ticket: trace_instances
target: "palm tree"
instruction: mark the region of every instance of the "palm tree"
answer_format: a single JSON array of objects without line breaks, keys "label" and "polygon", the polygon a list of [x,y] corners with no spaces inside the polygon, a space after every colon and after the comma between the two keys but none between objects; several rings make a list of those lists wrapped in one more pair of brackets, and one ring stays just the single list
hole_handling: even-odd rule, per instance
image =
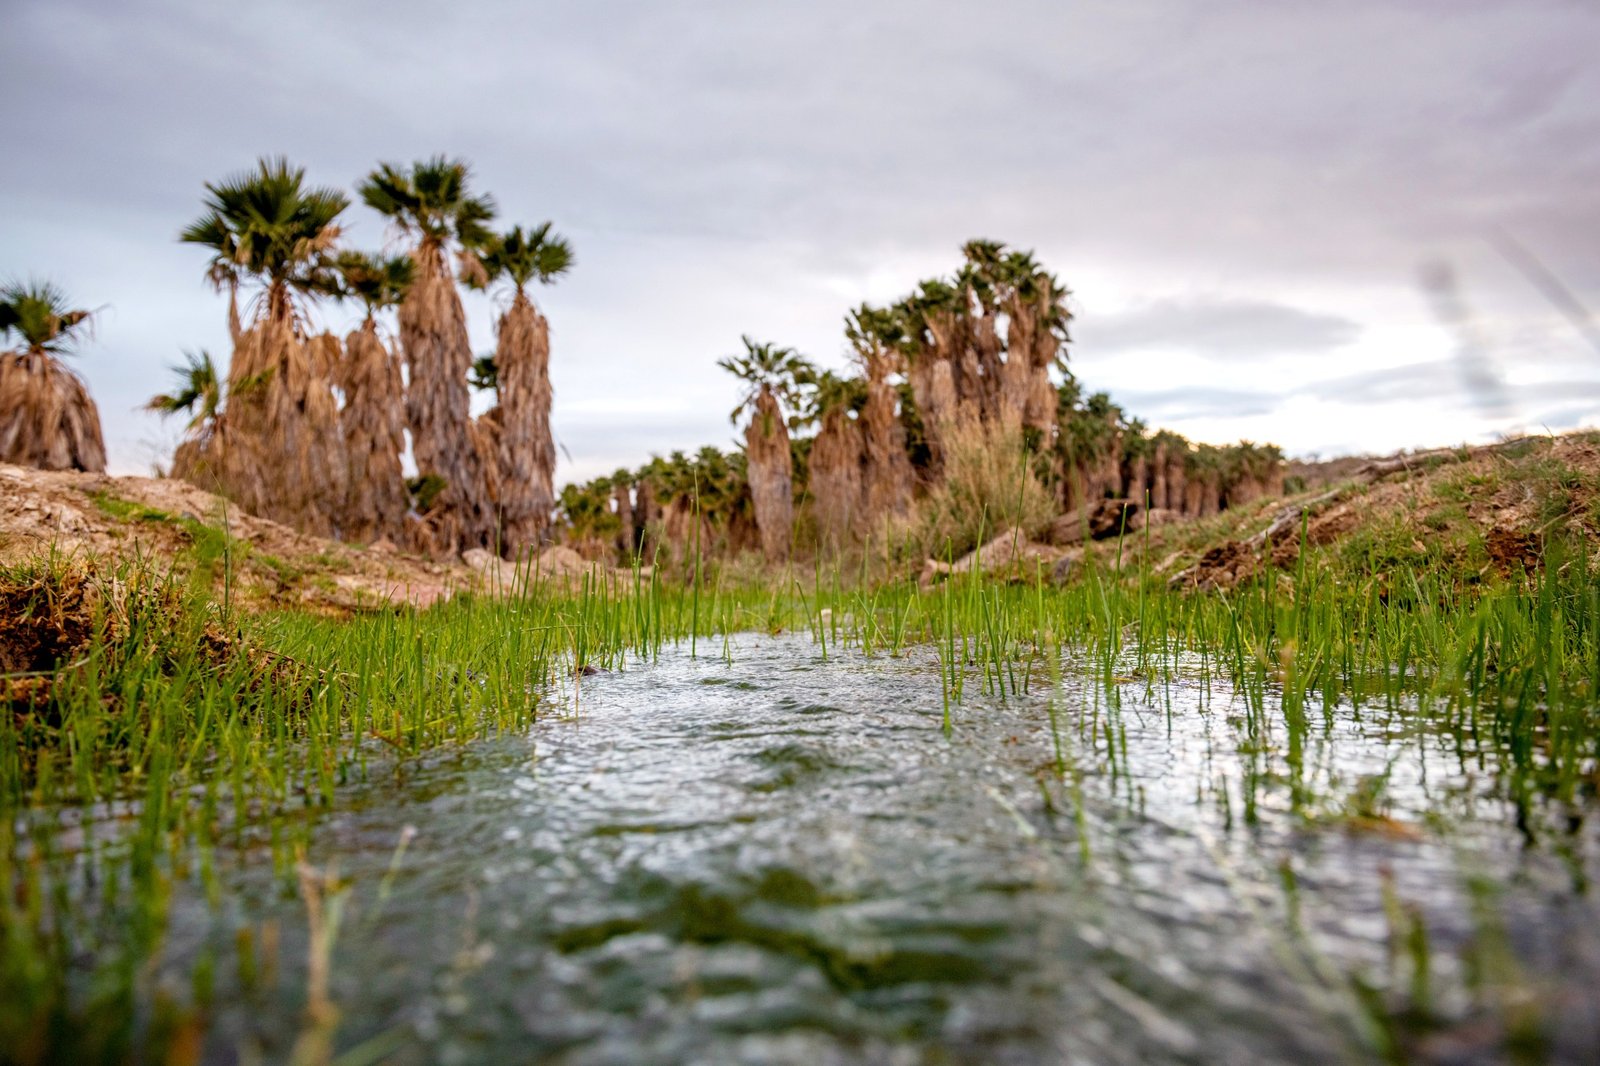
[{"label": "palm tree", "polygon": [[1186,457],[1186,487],[1184,513],[1191,516],[1206,517],[1216,514],[1221,510],[1221,490],[1223,471],[1226,459],[1222,450],[1213,445],[1200,444]]},{"label": "palm tree", "polygon": [[[180,234],[180,240],[212,250],[206,278],[230,293],[230,325],[236,336],[228,377],[230,446],[222,457],[219,486],[249,511],[316,534],[331,534],[344,503],[344,471],[337,410],[325,356],[308,343],[305,313],[316,299],[338,292],[331,254],[341,232],[337,220],[350,201],[341,191],[327,187],[307,187],[304,170],[280,158],[259,160],[256,169],[207,186],[206,213]],[[258,285],[248,328],[238,329],[236,295],[242,284]]]},{"label": "palm tree", "polygon": [[619,523],[618,540],[619,557],[624,564],[630,561],[639,548],[638,528],[635,522],[634,489],[634,476],[625,468],[620,468],[611,475],[614,504]]},{"label": "palm tree", "polygon": [[555,500],[553,484],[556,453],[550,425],[552,394],[549,373],[549,325],[528,296],[527,287],[533,281],[548,285],[571,268],[574,256],[566,240],[550,232],[551,224],[546,222],[526,232],[519,226],[485,244],[482,262],[487,281],[506,280],[514,289],[512,302],[498,321],[494,376],[499,401],[495,437],[496,474],[500,487],[500,516],[503,550],[510,556],[539,545],[547,535]]},{"label": "palm tree", "polygon": [[463,279],[481,282],[484,273],[477,254],[492,237],[487,227],[495,212],[492,198],[470,194],[471,173],[467,163],[440,155],[402,167],[384,162],[357,189],[366,204],[389,219],[404,236],[414,241],[415,278],[399,308],[401,346],[409,372],[406,406],[414,457],[420,474],[444,479],[430,537],[451,555],[471,547],[492,547],[496,536],[492,446],[472,420],[467,376],[473,360],[462,304],[448,260],[453,251]]},{"label": "palm tree", "polygon": [[659,556],[675,566],[683,562],[695,541],[697,522],[702,546],[710,540],[705,531],[704,515],[699,508],[699,479],[696,464],[681,451],[675,451],[666,457],[655,456],[639,473],[642,520],[645,524],[644,554],[653,563]]},{"label": "palm tree", "polygon": [[184,352],[185,362],[170,367],[177,380],[175,391],[155,395],[145,405],[145,409],[159,414],[163,419],[182,414],[190,416],[184,427],[184,436],[174,453],[170,475],[197,484],[215,483],[223,464],[221,460],[227,437],[224,403],[224,386],[209,352],[202,349],[197,352]]},{"label": "palm tree", "polygon": [[964,332],[970,354],[966,357],[963,379],[970,380],[964,392],[976,400],[983,422],[993,421],[1004,406],[1003,392],[1007,367],[1003,359],[1006,344],[1000,333],[1000,315],[1010,291],[1010,275],[1005,264],[1006,246],[999,241],[974,239],[961,246],[965,263],[956,274],[956,288],[963,294]]},{"label": "palm tree", "polygon": [[1183,458],[1189,450],[1187,439],[1169,430],[1159,430],[1151,439],[1151,479],[1150,500],[1152,508],[1177,510],[1181,509],[1183,492]]},{"label": "palm tree", "polygon": [[47,282],[13,283],[0,287],[0,341],[16,333],[21,346],[0,354],[0,461],[52,470],[105,471],[106,455],[98,411],[83,382],[63,361],[92,325],[92,313],[72,307],[63,292]]},{"label": "palm tree", "polygon": [[469,370],[468,381],[471,388],[476,391],[494,393],[497,404],[499,396],[498,368],[496,362],[495,354],[491,352],[475,357]]},{"label": "palm tree", "polygon": [[1008,317],[1007,342],[1007,365],[1002,384],[1005,405],[1021,418],[1023,425],[1047,438],[1054,430],[1056,419],[1056,392],[1050,376],[1052,370],[1067,373],[1066,346],[1070,340],[1068,328],[1072,316],[1065,303],[1070,292],[1027,252],[1014,252],[1007,256],[1003,265],[1009,292],[1003,307]]},{"label": "palm tree", "polygon": [[914,476],[907,448],[905,429],[897,413],[898,390],[890,377],[904,369],[904,327],[901,318],[891,311],[863,304],[846,316],[845,332],[853,357],[865,377],[865,396],[860,415],[864,450],[862,516],[875,524],[884,516],[903,516],[910,508]]},{"label": "palm tree", "polygon": [[748,407],[753,412],[745,434],[749,484],[764,554],[771,562],[788,558],[791,545],[793,515],[792,458],[783,409],[795,407],[798,397],[798,379],[809,371],[809,364],[792,349],[754,341],[748,336],[743,336],[744,355],[721,358],[717,364],[743,381],[747,389],[730,416],[735,423]]},{"label": "palm tree", "polygon": [[921,282],[916,293],[895,305],[894,311],[901,323],[901,348],[907,360],[908,376],[918,410],[922,417],[927,441],[936,467],[943,462],[946,440],[957,424],[966,416],[977,414],[964,402],[957,380],[957,351],[965,299],[955,287],[938,278]]},{"label": "palm tree", "polygon": [[365,544],[385,537],[396,543],[405,540],[408,497],[400,458],[405,448],[404,386],[399,357],[378,333],[377,315],[399,304],[415,278],[415,264],[409,256],[383,257],[347,250],[336,258],[343,296],[361,301],[365,313],[360,327],[346,335],[338,382],[345,399],[340,413],[348,475],[348,494],[342,530],[347,539]]},{"label": "palm tree", "polygon": [[566,525],[568,543],[588,558],[604,557],[615,542],[619,528],[618,516],[611,509],[612,484],[609,478],[602,476],[583,484],[570,483],[564,486],[557,501]]},{"label": "palm tree", "polygon": [[179,414],[187,414],[191,416],[184,428],[186,434],[208,431],[222,415],[222,386],[213,361],[208,351],[202,349],[197,352],[184,352],[185,362],[169,367],[177,379],[177,387],[174,392],[154,395],[145,405],[145,409],[166,417]]},{"label": "palm tree", "polygon": [[810,449],[807,482],[817,523],[819,544],[825,551],[838,552],[849,539],[853,524],[858,522],[862,506],[864,443],[859,414],[866,402],[866,383],[859,378],[844,378],[828,370],[807,379],[810,390],[804,421],[821,425]]}]

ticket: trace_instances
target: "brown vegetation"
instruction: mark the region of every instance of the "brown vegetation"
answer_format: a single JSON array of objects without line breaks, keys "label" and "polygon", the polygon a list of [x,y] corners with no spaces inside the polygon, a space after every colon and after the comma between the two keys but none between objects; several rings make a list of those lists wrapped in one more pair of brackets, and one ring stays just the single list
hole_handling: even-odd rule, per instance
[{"label": "brown vegetation", "polygon": [[259,319],[240,335],[229,370],[229,447],[220,451],[221,484],[239,505],[253,514],[320,536],[331,536],[345,503],[346,472],[337,405],[330,380],[321,372],[328,363],[327,338],[303,338],[293,318],[285,313]]},{"label": "brown vegetation", "polygon": [[[1224,448],[1193,444],[1173,432],[1150,433],[1101,392],[1085,398],[1066,367],[1067,289],[1030,256],[994,242],[970,241],[963,249],[965,263],[953,277],[924,280],[911,295],[885,309],[862,305],[846,315],[845,331],[857,375],[848,377],[818,371],[790,350],[745,339],[746,353],[719,362],[748,385],[739,412],[754,408],[745,446],[748,497],[724,493],[724,502],[737,508],[747,498],[770,558],[787,558],[793,550],[823,553],[963,552],[999,523],[1011,522],[1038,531],[1056,514],[1094,511],[1104,500],[1124,502],[1133,521],[1157,523],[1212,516],[1284,492],[1283,460],[1277,448],[1244,443]],[[563,489],[561,510],[571,537],[594,526],[598,514],[620,526],[624,514],[641,529],[646,556],[681,527],[692,530],[682,497],[674,507],[662,494],[645,472]],[[737,525],[706,506],[704,521],[731,533]],[[788,440],[788,426],[816,425],[815,436]],[[637,502],[615,486],[637,480]],[[796,407],[806,415],[786,422],[783,416]],[[790,544],[791,528],[800,532],[801,544]],[[667,543],[669,559],[684,550]]]},{"label": "brown vegetation", "polygon": [[[1451,449],[1366,461],[1346,480],[1299,494],[1283,506],[1263,500],[1239,511],[1253,518],[1253,532],[1239,531],[1207,546],[1192,563],[1171,574],[1172,585],[1190,588],[1230,588],[1257,575],[1266,564],[1288,568],[1299,558],[1301,539],[1313,546],[1339,545],[1365,559],[1368,567],[1403,571],[1407,567],[1442,566],[1480,579],[1492,571],[1504,577],[1542,565],[1550,539],[1574,536],[1600,543],[1600,434],[1576,433],[1554,438],[1522,438],[1479,447]],[[1174,567],[1188,553],[1173,558]]]},{"label": "brown vegetation", "polygon": [[753,414],[745,435],[748,476],[756,521],[760,531],[762,550],[770,562],[786,559],[790,551],[794,514],[790,442],[781,409],[771,389],[764,386],[755,399]]},{"label": "brown vegetation", "polygon": [[811,447],[808,466],[808,483],[820,546],[825,552],[836,553],[848,542],[853,524],[858,520],[862,502],[863,440],[862,429],[846,407],[834,407],[823,414],[820,428]]},{"label": "brown vegetation", "polygon": [[106,458],[98,411],[81,378],[56,358],[44,352],[16,351],[0,353],[0,460],[52,470],[104,471]]},{"label": "brown vegetation", "polygon": [[371,317],[347,336],[339,384],[346,400],[339,413],[347,471],[347,501],[342,513],[341,533],[346,540],[367,544],[385,538],[394,543],[403,543],[407,502],[401,460],[404,449],[404,391],[399,357],[383,342]]},{"label": "brown vegetation", "polygon": [[441,551],[453,555],[471,547],[494,547],[495,505],[490,493],[489,468],[493,460],[483,434],[472,425],[467,377],[472,355],[459,293],[439,242],[425,240],[415,251],[416,279],[399,309],[400,336],[409,374],[406,406],[415,462],[420,476],[436,475],[445,482],[430,520],[430,533]]},{"label": "brown vegetation", "polygon": [[525,293],[519,290],[499,323],[496,357],[500,403],[495,449],[499,482],[502,550],[509,558],[538,547],[546,537],[555,501],[553,481],[555,458],[550,422],[552,399],[549,375],[549,326]]}]

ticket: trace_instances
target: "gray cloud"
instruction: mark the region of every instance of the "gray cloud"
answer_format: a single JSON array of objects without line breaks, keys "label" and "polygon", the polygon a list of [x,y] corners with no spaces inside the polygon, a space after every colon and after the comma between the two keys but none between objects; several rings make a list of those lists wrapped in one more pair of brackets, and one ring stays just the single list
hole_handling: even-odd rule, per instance
[{"label": "gray cloud", "polygon": [[1311,312],[1273,302],[1225,299],[1160,300],[1129,311],[1096,317],[1087,316],[1076,332],[1080,350],[1114,352],[1154,348],[1184,350],[1226,361],[1284,355],[1319,354],[1354,343],[1361,335],[1362,324],[1340,316]]},{"label": "gray cloud", "polygon": [[[1175,343],[1212,365],[1218,415],[1243,411],[1236,359],[1281,353],[1402,362],[1428,356],[1403,349],[1428,312],[1413,290],[1417,262],[1448,257],[1484,315],[1519,321],[1548,312],[1480,239],[1488,225],[1503,225],[1593,305],[1600,290],[1600,64],[1600,10],[1569,0],[1361,0],[1335,6],[1299,1],[1013,0],[983,9],[943,2],[479,4],[442,9],[413,0],[298,6],[19,0],[0,11],[0,73],[13,105],[0,114],[0,274],[45,273],[112,314],[80,364],[101,402],[113,451],[133,466],[153,424],[135,409],[183,345],[228,350],[220,303],[203,288],[199,253],[173,245],[174,232],[198,212],[202,185],[270,152],[288,152],[319,180],[348,186],[375,162],[447,151],[469,157],[511,221],[554,219],[578,247],[579,270],[540,296],[556,331],[553,370],[560,404],[655,398],[685,414],[655,450],[725,440],[735,387],[713,364],[751,331],[837,361],[841,312],[863,298],[883,299],[953,265],[960,241],[980,234],[1031,247],[1079,293],[1080,371],[1091,389],[1098,355]],[[613,463],[614,426],[570,422],[571,472]],[[353,209],[351,240],[382,243],[379,220]],[[490,342],[490,306],[468,303],[477,346]],[[1144,312],[1097,319],[1095,307],[1125,305],[1145,294]],[[1363,388],[1401,398],[1407,385],[1387,374]],[[1303,427],[1268,427],[1287,441]],[[1361,386],[1334,388],[1359,404]]]},{"label": "gray cloud", "polygon": [[1236,417],[1245,417],[1267,414],[1277,409],[1285,397],[1280,393],[1220,388],[1195,387],[1152,391],[1120,389],[1113,392],[1113,399],[1132,415],[1156,424],[1169,420],[1180,420],[1220,414]]},{"label": "gray cloud", "polygon": [[1322,380],[1305,386],[1297,391],[1320,399],[1362,406],[1417,400],[1433,403],[1447,398],[1453,400],[1461,398],[1463,382],[1457,366],[1450,362],[1433,362],[1408,364],[1385,369]]},{"label": "gray cloud", "polygon": [[[1469,407],[1474,401],[1473,384],[1454,360],[1403,365],[1379,371],[1349,375],[1315,382],[1295,389],[1285,395],[1305,395],[1361,407],[1412,402],[1434,405]],[[1556,427],[1569,428],[1584,414],[1594,414],[1597,408],[1592,402],[1587,409],[1570,407],[1573,402],[1584,399],[1600,400],[1600,372],[1588,378],[1564,378],[1505,384],[1506,413],[1526,418],[1548,408],[1545,417],[1554,417]]]}]

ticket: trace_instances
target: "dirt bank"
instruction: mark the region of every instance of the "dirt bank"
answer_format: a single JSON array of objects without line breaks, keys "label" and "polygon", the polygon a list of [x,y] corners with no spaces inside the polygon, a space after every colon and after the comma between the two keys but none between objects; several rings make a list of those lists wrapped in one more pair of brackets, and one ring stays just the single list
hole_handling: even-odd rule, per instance
[{"label": "dirt bank", "polygon": [[1331,550],[1357,571],[1385,574],[1412,568],[1444,568],[1469,583],[1535,571],[1565,545],[1581,542],[1600,546],[1600,433],[1518,439],[1485,446],[1434,451],[1369,460],[1339,479],[1257,507],[1224,525],[1205,523],[1192,530],[1171,530],[1157,541],[1170,552],[1157,567],[1178,587],[1230,588],[1254,576],[1267,564],[1290,569],[1298,560],[1302,543]]},{"label": "dirt bank", "polygon": [[297,533],[281,524],[247,515],[218,497],[178,480],[43,471],[0,464],[0,563],[14,563],[50,551],[113,559],[141,557],[219,582],[226,571],[240,603],[253,607],[293,606],[337,613],[396,605],[424,606],[477,583],[477,574],[464,563],[440,563],[376,547],[360,548]]},{"label": "dirt bank", "polygon": [[[1291,570],[1304,541],[1340,554],[1355,569],[1383,573],[1421,567],[1446,568],[1471,582],[1542,567],[1552,545],[1579,537],[1600,546],[1600,433],[1589,432],[1326,464],[1298,495],[1266,498],[1203,519],[1173,520],[1164,511],[1140,516],[1135,505],[1105,530],[1083,515],[1060,520],[1069,536],[1052,546],[1003,537],[1005,552],[977,553],[951,567],[931,563],[921,574],[926,583],[974,564],[997,575],[1033,581],[1043,564],[1057,581],[1073,580],[1082,562],[1143,568],[1191,589],[1231,588],[1257,575],[1267,563]],[[142,556],[219,583],[229,572],[237,601],[248,607],[294,606],[336,613],[396,605],[424,606],[463,589],[491,589],[515,584],[496,559],[436,562],[377,547],[355,547],[306,535],[224,506],[223,499],[177,480],[48,472],[0,465],[0,563],[16,562],[53,549],[112,558]],[[542,575],[570,577],[592,566],[568,550],[556,547],[539,562]]]}]

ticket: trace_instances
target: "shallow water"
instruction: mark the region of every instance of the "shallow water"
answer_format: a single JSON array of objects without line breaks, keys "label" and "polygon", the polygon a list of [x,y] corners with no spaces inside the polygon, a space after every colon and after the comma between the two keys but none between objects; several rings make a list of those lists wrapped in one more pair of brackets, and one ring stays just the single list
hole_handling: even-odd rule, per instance
[{"label": "shallow water", "polygon": [[[938,667],[926,649],[899,660],[818,647],[804,636],[742,637],[691,660],[686,646],[621,672],[584,678],[528,735],[476,744],[354,784],[314,833],[311,863],[336,870],[348,890],[332,957],[330,994],[341,1015],[335,1045],[355,1062],[761,1063],[1314,1062],[1369,1058],[1383,1036],[1351,988],[1357,974],[1379,989],[1411,972],[1394,955],[1384,890],[1427,928],[1433,1022],[1411,1028],[1410,1053],[1444,1061],[1498,1061],[1505,1017],[1536,1017],[1536,1053],[1568,1062],[1600,1060],[1600,911],[1585,885],[1600,866],[1592,818],[1518,819],[1487,760],[1379,713],[1319,709],[1298,770],[1285,759],[1281,726],[1266,732],[1194,665],[1160,684],[1132,678],[1112,693],[1080,679],[1009,702],[968,693],[944,736]],[[167,960],[177,974],[207,945],[220,960],[208,1058],[284,1057],[304,1024],[306,906],[258,861],[233,863],[221,911],[180,898]],[[280,980],[246,994],[230,975],[235,929],[267,919],[280,928]],[[1474,945],[1505,943],[1492,992],[1471,993]],[[1351,821],[1352,797],[1381,795],[1381,817]],[[1494,873],[1490,903],[1466,888],[1474,872]]]}]

